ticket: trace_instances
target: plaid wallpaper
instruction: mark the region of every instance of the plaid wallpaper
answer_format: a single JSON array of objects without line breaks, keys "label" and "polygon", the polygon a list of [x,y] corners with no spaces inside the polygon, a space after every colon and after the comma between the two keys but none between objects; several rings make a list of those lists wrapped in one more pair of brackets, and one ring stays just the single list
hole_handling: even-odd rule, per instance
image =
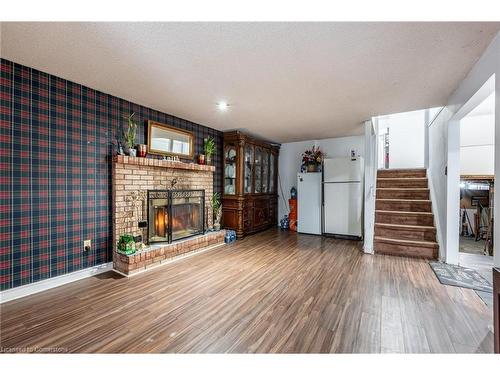
[{"label": "plaid wallpaper", "polygon": [[[122,116],[135,112],[138,125],[137,143],[145,143],[146,121],[150,119],[194,132],[195,136],[195,155],[202,151],[204,138],[210,135],[215,138],[218,148],[214,162],[216,169],[214,176],[214,190],[221,192],[222,154],[222,132],[175,117],[6,60],[0,59],[0,170],[1,174],[0,219],[0,290],[12,288],[111,261],[112,238],[111,203],[111,170],[110,157],[113,151],[112,143],[126,123]],[[83,239],[92,239],[92,251],[87,254],[82,253]]]}]

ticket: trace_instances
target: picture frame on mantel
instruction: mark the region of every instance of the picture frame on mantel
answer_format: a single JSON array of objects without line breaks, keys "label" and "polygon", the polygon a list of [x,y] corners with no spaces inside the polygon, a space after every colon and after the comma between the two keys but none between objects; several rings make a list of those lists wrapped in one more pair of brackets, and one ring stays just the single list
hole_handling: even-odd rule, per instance
[{"label": "picture frame on mantel", "polygon": [[180,129],[150,120],[148,122],[147,137],[148,135],[147,150],[148,154],[153,154],[167,156],[177,156],[180,158],[193,159],[194,153],[194,134],[189,131]]}]

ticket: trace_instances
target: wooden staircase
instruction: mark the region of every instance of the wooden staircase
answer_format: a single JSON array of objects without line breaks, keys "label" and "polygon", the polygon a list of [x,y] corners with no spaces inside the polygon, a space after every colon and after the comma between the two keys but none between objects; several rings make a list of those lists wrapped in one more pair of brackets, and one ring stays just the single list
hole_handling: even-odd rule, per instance
[{"label": "wooden staircase", "polygon": [[425,169],[389,169],[387,170],[379,170],[377,174],[377,183],[375,215],[375,228],[374,247],[375,253],[431,259],[436,259],[438,255],[438,245],[436,241],[436,230],[434,226],[434,220]]}]

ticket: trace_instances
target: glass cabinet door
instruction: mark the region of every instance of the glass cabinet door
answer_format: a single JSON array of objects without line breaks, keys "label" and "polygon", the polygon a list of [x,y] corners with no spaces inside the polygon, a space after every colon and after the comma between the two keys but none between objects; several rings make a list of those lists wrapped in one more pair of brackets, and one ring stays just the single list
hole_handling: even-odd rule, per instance
[{"label": "glass cabinet door", "polygon": [[255,184],[254,191],[256,193],[261,193],[262,191],[262,149],[256,145],[255,150],[254,179]]},{"label": "glass cabinet door", "polygon": [[266,194],[269,190],[268,191],[269,185],[269,151],[265,148],[262,153],[262,192]]},{"label": "glass cabinet door", "polygon": [[269,180],[269,192],[271,193],[275,193],[275,155],[272,153],[270,153],[270,162],[269,169],[270,167]]},{"label": "glass cabinet door", "polygon": [[236,178],[237,166],[236,162],[237,150],[235,144],[229,144],[225,146],[224,159],[224,194],[228,195],[232,195],[236,194]]},{"label": "glass cabinet door", "polygon": [[244,193],[252,193],[253,177],[254,153],[253,146],[249,144],[245,145],[244,166]]}]

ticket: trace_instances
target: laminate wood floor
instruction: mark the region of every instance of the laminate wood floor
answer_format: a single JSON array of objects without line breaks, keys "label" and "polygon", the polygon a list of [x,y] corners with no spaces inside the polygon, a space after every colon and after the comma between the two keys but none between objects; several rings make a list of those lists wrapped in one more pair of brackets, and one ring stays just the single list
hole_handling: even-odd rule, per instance
[{"label": "laminate wood floor", "polygon": [[323,353],[373,353],[386,352],[449,353],[493,352],[492,312],[473,291],[440,284],[425,260],[366,254],[361,253],[361,243],[278,231],[272,229],[236,242],[156,269],[128,279],[110,272],[1,305],[1,346],[5,352],[17,348],[37,348],[41,350],[77,352],[157,352],[180,353],[190,352]]}]

